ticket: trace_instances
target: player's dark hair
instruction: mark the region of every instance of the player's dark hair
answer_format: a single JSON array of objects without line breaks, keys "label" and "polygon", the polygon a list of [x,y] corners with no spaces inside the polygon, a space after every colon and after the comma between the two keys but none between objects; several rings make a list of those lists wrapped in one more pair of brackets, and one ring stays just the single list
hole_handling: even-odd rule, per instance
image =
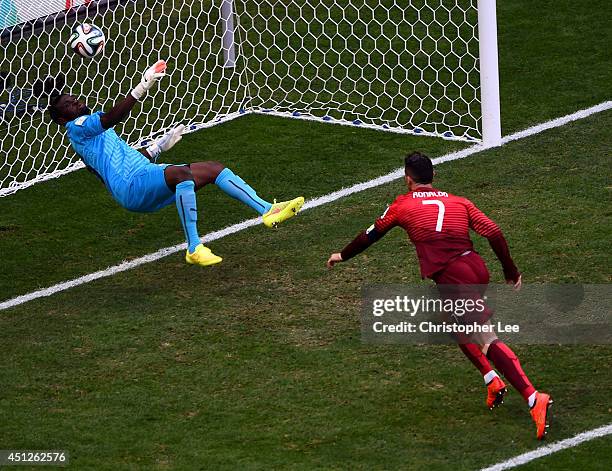
[{"label": "player's dark hair", "polygon": [[405,174],[413,179],[416,183],[427,184],[431,183],[433,179],[433,165],[431,159],[424,154],[417,152],[413,152],[405,157]]},{"label": "player's dark hair", "polygon": [[59,110],[57,106],[59,102],[62,97],[68,94],[57,94],[50,97],[49,105],[47,110],[52,121],[59,124],[57,120],[60,116]]}]

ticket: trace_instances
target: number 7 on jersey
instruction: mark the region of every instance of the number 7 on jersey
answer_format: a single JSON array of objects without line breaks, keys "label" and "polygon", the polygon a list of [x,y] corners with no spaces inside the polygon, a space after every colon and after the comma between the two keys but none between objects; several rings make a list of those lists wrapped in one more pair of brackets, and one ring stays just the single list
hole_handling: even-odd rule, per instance
[{"label": "number 7 on jersey", "polygon": [[422,203],[424,205],[437,205],[439,210],[438,209],[438,213],[435,230],[437,232],[441,232],[442,228],[445,211],[445,207],[442,201],[436,200],[423,200]]}]

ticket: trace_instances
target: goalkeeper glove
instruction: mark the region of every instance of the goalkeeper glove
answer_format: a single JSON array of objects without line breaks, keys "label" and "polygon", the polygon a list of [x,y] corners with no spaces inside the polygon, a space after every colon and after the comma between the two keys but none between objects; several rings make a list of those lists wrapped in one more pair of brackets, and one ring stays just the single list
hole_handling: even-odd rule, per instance
[{"label": "goalkeeper glove", "polygon": [[146,148],[146,149],[152,160],[155,164],[160,153],[166,151],[170,149],[177,143],[182,139],[182,135],[184,131],[185,126],[181,124],[168,132],[152,144]]},{"label": "goalkeeper glove", "polygon": [[165,76],[166,62],[162,60],[159,60],[152,66],[146,70],[139,84],[131,91],[131,95],[138,100],[144,96],[153,86],[156,81]]}]

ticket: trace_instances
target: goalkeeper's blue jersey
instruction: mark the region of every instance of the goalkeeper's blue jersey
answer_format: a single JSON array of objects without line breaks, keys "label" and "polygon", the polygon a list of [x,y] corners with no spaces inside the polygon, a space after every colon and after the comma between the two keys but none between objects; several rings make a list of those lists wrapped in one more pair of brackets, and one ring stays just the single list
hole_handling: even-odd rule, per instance
[{"label": "goalkeeper's blue jersey", "polygon": [[103,112],[97,112],[90,115],[82,116],[66,124],[67,134],[74,150],[78,153],[86,165],[98,175],[112,195],[122,206],[128,207],[129,188],[133,177],[141,172],[149,166],[155,166],[145,156],[131,147],[114,132],[113,128],[106,130],[102,127],[100,118]]}]

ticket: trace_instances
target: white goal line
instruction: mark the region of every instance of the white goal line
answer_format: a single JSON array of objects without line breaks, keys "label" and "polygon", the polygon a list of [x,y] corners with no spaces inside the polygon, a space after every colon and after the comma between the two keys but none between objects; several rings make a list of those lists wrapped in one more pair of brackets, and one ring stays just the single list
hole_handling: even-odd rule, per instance
[{"label": "white goal line", "polygon": [[[0,302],[0,311],[14,307],[42,297],[47,297],[59,292],[106,277],[111,276],[154,261],[186,249],[186,243],[161,249],[153,253],[129,261],[125,261],[117,265],[42,289],[38,290]],[[403,176],[403,168],[399,168],[391,172],[371,180],[348,187],[308,201],[303,205],[303,211],[321,206],[353,194],[391,182]],[[562,126],[566,124],[612,108],[612,101],[607,101],[602,103],[550,121],[539,124],[503,138],[503,144],[537,134],[546,130]],[[258,217],[240,222],[220,230],[209,233],[203,239],[208,243],[260,224],[262,219]],[[434,165],[456,160],[462,159],[487,149],[487,147],[480,145],[475,145],[465,149],[447,154],[433,159]]]},{"label": "white goal line", "polygon": [[581,444],[585,442],[612,434],[612,423],[604,426],[581,433],[573,437],[566,439],[538,448],[534,450],[514,457],[507,460],[481,470],[482,471],[501,471],[522,465],[534,460]]}]

